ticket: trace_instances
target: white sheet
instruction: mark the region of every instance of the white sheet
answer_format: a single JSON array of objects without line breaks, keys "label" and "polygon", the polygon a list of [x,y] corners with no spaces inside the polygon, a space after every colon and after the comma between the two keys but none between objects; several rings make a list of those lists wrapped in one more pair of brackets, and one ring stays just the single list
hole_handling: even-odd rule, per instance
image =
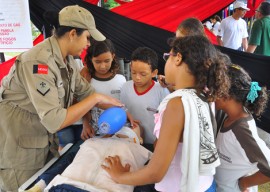
[{"label": "white sheet", "polygon": [[95,192],[96,191],[102,192],[109,191],[115,192],[117,191],[132,192],[134,188],[133,186],[118,184],[111,180],[110,176],[100,167],[104,162],[105,157],[117,155],[121,157],[121,162],[124,164],[129,163],[131,166],[131,171],[137,170],[144,166],[145,162],[149,159],[152,153],[140,145],[133,143],[129,142],[125,139],[113,138],[92,138],[85,141],[81,146],[73,162],[66,169],[61,176],[59,175],[52,180],[45,190],[46,192],[53,186],[61,184],[70,184],[76,187],[86,190]]}]

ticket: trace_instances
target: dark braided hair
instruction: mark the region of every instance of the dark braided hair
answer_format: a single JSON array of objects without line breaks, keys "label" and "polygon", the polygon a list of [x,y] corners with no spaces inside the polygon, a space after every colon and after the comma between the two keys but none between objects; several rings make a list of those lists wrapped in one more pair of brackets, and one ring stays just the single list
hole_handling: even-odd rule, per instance
[{"label": "dark braided hair", "polygon": [[256,116],[260,116],[263,112],[266,107],[268,100],[268,96],[266,87],[262,87],[260,88],[262,89],[257,91],[258,97],[253,101],[248,100],[247,97],[250,92],[252,80],[248,73],[241,67],[238,65],[233,64],[229,66],[228,72],[231,82],[231,86],[229,92],[230,97],[234,99],[238,102],[240,103],[253,114]]}]

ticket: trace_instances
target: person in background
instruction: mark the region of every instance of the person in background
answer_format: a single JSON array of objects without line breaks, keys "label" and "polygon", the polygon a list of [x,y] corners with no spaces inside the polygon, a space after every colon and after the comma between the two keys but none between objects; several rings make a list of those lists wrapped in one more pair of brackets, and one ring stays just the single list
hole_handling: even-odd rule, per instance
[{"label": "person in background", "polygon": [[221,18],[217,15],[216,15],[212,17],[211,16],[210,20],[212,24],[212,28],[211,30],[215,36],[216,35],[218,34],[218,30],[221,22]]},{"label": "person in background", "polygon": [[233,5],[234,8],[232,16],[230,16],[222,20],[220,26],[218,30],[217,39],[218,45],[233,49],[242,51],[246,51],[248,46],[247,38],[248,36],[247,30],[247,26],[246,21],[242,19],[248,10],[250,10],[245,3],[239,1],[235,1]]},{"label": "person in background", "polygon": [[211,31],[212,29],[212,24],[213,26],[212,22],[208,21],[207,20],[204,24],[203,22],[204,27],[205,25],[207,29]]},{"label": "person in background", "polygon": [[155,51],[149,48],[145,47],[140,47],[133,51],[131,58],[131,74],[132,80],[126,82],[123,86],[121,90],[120,99],[134,119],[138,122],[140,127],[142,128],[141,132],[143,135],[144,146],[153,152],[153,143],[155,142],[156,138],[153,133],[154,127],[154,117],[153,115],[157,112],[157,108],[164,97],[170,93],[166,88],[161,87],[159,83],[158,83],[151,79],[156,76],[158,72],[158,57]]},{"label": "person in background", "polygon": [[253,81],[244,69],[237,65],[230,65],[228,71],[231,83],[231,86],[229,92],[229,97],[219,98],[215,101],[217,110],[222,110],[227,115],[221,121],[216,140],[216,144],[221,161],[221,165],[217,169],[215,177],[217,184],[217,192],[223,192],[232,191],[236,192],[241,191],[257,192],[258,190],[257,185],[265,183],[270,181],[270,150],[262,139],[258,136],[257,129],[253,116],[260,116],[264,110],[267,104],[268,98],[266,87],[260,87],[258,83]]},{"label": "person in background", "polygon": [[[227,66],[219,61],[218,52],[208,39],[204,36],[189,36],[177,38],[170,42],[171,49],[169,53],[164,54],[167,61],[165,67],[166,82],[175,84],[175,91],[166,97],[161,103],[155,116],[155,126],[154,133],[158,138],[153,155],[148,164],[143,168],[137,171],[130,172],[130,164],[121,165],[121,159],[117,156],[107,157],[102,167],[107,171],[115,182],[130,185],[142,185],[151,183],[155,183],[155,190],[175,192],[181,191],[190,192],[202,192],[215,190],[215,183],[213,177],[216,168],[220,163],[216,147],[215,146],[208,101],[213,101],[217,98],[227,95],[229,87],[229,80],[227,76]],[[208,91],[204,92],[207,84]]]},{"label": "person in background", "polygon": [[270,3],[268,2],[262,2],[256,12],[255,16],[257,20],[254,22],[252,28],[248,47],[247,52],[270,56]]},{"label": "person in background", "polygon": [[[119,73],[119,64],[116,59],[115,50],[114,46],[111,40],[107,39],[103,41],[92,41],[90,46],[87,50],[85,58],[85,63],[87,67],[89,75],[91,78],[89,83],[90,83],[97,93],[101,93],[115,98],[120,100],[120,91],[122,86],[126,81],[125,77]],[[90,112],[91,114],[89,117],[88,115],[83,118],[83,124],[82,129],[74,128],[65,129],[61,130],[57,133],[59,138],[59,144],[63,147],[69,143],[74,143],[75,136],[80,135],[81,139],[85,140],[98,134],[99,134],[98,121],[99,117],[104,110],[97,107],[93,107]]]},{"label": "person in background", "polygon": [[[196,18],[191,17],[184,20],[180,23],[175,33],[176,35],[176,37],[180,37],[198,35],[202,35],[206,37],[207,37],[205,33],[204,27],[201,21]],[[174,91],[174,85],[172,84],[168,84],[165,79],[165,76],[163,75],[158,75],[158,80],[160,84],[163,87],[167,87],[171,93],[172,92]]]},{"label": "person in background", "polygon": [[176,31],[176,37],[180,37],[196,35],[202,35],[206,36],[204,29],[204,27],[201,21],[196,18],[191,17],[184,20],[180,23]]},{"label": "person in background", "polygon": [[[75,66],[74,56],[79,56],[83,50],[90,45],[89,39],[91,36],[98,41],[102,41],[106,38],[95,28],[95,21],[91,13],[87,10],[79,6],[66,6],[59,12],[46,12],[45,17],[55,28],[54,35],[48,38],[28,51],[19,55],[16,60],[8,75],[5,76],[0,87],[0,133],[0,187],[2,191],[18,191],[19,186],[22,184],[41,168],[53,155],[59,155],[57,151],[57,145],[54,145],[54,133],[72,124],[78,120],[95,106],[101,106],[104,104],[110,104],[118,106],[123,106],[117,99],[101,94],[95,93],[93,88],[80,75]],[[74,97],[79,102],[71,106]]]}]

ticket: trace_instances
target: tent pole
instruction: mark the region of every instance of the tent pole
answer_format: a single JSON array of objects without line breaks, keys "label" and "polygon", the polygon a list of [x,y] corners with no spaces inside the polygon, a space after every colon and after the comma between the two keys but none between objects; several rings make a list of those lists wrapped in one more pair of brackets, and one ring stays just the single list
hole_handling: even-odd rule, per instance
[{"label": "tent pole", "polygon": [[[251,34],[251,30],[254,22],[255,16],[254,14],[250,19],[249,28],[248,27],[248,32],[249,38]],[[255,8],[255,4],[256,0],[253,0],[252,4],[253,8]]]},{"label": "tent pole", "polygon": [[5,62],[5,57],[3,52],[1,52],[0,55],[0,64],[4,62]]},{"label": "tent pole", "polygon": [[98,5],[99,6],[103,8],[104,8],[104,0],[99,0]]}]

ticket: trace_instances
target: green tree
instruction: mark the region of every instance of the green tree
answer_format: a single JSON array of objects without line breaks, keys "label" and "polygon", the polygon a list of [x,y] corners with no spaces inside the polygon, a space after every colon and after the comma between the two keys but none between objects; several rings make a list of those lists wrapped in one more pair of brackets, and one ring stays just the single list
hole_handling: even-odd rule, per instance
[{"label": "green tree", "polygon": [[105,2],[104,4],[104,8],[107,9],[111,9],[115,7],[119,6],[121,5],[113,0],[107,0],[106,4]]}]

